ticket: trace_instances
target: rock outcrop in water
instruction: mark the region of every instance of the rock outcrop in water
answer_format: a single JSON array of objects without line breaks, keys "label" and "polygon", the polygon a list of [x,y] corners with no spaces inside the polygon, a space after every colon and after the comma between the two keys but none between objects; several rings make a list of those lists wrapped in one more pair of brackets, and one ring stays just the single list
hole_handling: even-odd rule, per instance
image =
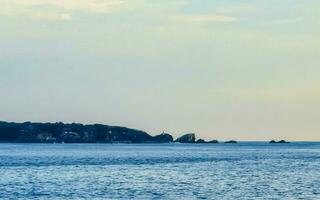
[{"label": "rock outcrop in water", "polygon": [[208,143],[206,141],[202,139],[199,139],[195,142],[198,143]]},{"label": "rock outcrop in water", "polygon": [[234,140],[231,140],[229,141],[224,142],[230,144],[234,144],[238,143],[238,142]]},{"label": "rock outcrop in water", "polygon": [[162,134],[155,136],[154,137],[155,142],[160,143],[168,143],[173,142],[173,138],[170,134],[166,133],[162,133]]},{"label": "rock outcrop in water", "polygon": [[285,144],[290,143],[284,140],[277,141],[273,140],[272,140],[268,143],[273,144]]},{"label": "rock outcrop in water", "polygon": [[195,143],[196,138],[194,133],[188,133],[190,134],[186,134],[182,136],[177,139],[176,138],[176,142],[185,143]]},{"label": "rock outcrop in water", "polygon": [[208,141],[208,143],[219,143],[219,141],[217,140],[210,140],[212,141]]},{"label": "rock outcrop in water", "polygon": [[219,141],[217,140],[206,141],[202,139],[199,139],[195,142],[200,144],[205,143],[219,143]]}]

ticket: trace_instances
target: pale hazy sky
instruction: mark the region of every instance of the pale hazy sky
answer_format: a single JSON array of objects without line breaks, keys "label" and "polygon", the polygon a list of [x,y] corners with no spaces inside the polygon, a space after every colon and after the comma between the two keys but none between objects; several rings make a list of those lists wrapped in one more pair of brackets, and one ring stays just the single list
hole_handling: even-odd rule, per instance
[{"label": "pale hazy sky", "polygon": [[0,0],[0,120],[11,121],[58,121],[91,123],[95,122],[116,125],[121,125],[144,130],[153,135],[165,130],[176,136],[184,132],[196,132],[198,137],[209,139],[267,140],[272,139],[305,140],[320,140],[320,0],[314,0],[123,0]]}]

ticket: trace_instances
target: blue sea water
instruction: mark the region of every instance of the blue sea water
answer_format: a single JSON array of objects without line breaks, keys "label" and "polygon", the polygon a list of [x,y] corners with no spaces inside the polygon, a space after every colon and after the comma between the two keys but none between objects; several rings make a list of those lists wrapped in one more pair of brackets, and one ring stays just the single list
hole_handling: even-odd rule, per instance
[{"label": "blue sea water", "polygon": [[272,144],[257,142],[244,142],[237,144],[0,144],[0,199],[7,199],[320,199],[320,143],[306,143]]}]

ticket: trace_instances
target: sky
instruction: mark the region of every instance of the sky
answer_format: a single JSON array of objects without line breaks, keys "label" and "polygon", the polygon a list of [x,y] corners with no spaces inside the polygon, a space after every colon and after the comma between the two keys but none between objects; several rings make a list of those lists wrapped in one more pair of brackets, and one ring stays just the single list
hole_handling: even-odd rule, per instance
[{"label": "sky", "polygon": [[195,132],[198,138],[228,140],[260,140],[281,139],[305,141],[320,141],[320,0],[238,0],[62,0],[0,0],[0,120],[20,122],[25,121],[99,123],[124,126],[143,130],[153,135],[166,131],[177,137],[183,133]]}]

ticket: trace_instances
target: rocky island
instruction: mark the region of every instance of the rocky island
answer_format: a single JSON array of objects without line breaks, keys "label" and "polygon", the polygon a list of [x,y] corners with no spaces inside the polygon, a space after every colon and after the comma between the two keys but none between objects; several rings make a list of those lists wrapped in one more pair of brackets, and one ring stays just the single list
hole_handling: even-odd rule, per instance
[{"label": "rocky island", "polygon": [[176,139],[175,142],[186,143],[195,143],[196,140],[195,133],[188,133],[190,134],[186,134]]},{"label": "rocky island", "polygon": [[273,144],[285,144],[290,143],[284,140],[277,141],[273,140],[272,140],[268,143]]},{"label": "rocky island", "polygon": [[234,140],[231,140],[229,141],[224,142],[227,144],[234,144],[238,143],[238,142]]}]

